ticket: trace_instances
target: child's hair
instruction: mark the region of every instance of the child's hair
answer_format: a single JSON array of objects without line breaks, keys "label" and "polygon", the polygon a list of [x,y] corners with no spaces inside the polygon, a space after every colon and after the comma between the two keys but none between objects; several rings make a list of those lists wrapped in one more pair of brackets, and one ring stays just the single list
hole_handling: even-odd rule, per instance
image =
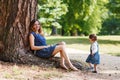
[{"label": "child's hair", "polygon": [[93,40],[91,41],[96,41],[97,40],[97,36],[94,34],[90,34],[89,37],[89,39]]}]

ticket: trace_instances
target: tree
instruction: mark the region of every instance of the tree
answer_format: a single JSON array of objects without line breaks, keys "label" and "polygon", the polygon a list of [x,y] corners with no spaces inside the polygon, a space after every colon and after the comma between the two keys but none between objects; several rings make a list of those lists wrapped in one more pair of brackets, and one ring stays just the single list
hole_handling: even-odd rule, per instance
[{"label": "tree", "polygon": [[78,0],[80,1],[76,0],[64,0],[64,1],[68,6],[68,10],[67,14],[63,17],[62,21],[63,21],[65,22],[61,25],[64,26],[64,30],[65,34],[63,35],[70,35],[83,34],[87,35],[91,33],[99,33],[100,30],[102,26],[101,27],[102,21],[102,14],[104,11],[103,12],[103,7],[105,2],[104,1],[106,0]]},{"label": "tree", "polygon": [[102,27],[100,35],[101,34],[108,35],[108,34],[111,35],[117,35],[115,34],[119,35],[120,33],[120,9],[119,11],[120,7],[120,0],[110,0],[106,6],[108,9],[107,14],[108,12],[108,16],[103,23],[103,27]]},{"label": "tree", "polygon": [[45,1],[41,0],[37,0],[40,2],[38,2],[39,6],[38,4],[39,9],[38,14],[38,18],[39,18],[41,23],[43,23],[43,26],[46,27],[50,27],[52,30],[51,35],[56,35],[57,33],[57,28],[61,28],[61,26],[59,22],[59,21],[63,15],[65,15],[67,11],[67,6],[64,2],[63,4],[63,0],[43,0]]},{"label": "tree", "polygon": [[0,36],[0,59],[6,61],[18,62],[22,62],[25,57],[26,53],[28,53],[29,48],[28,41],[29,28],[29,24],[32,19],[37,18],[36,16],[37,12],[36,14],[37,4],[37,0],[0,0],[0,33],[1,31]]},{"label": "tree", "polygon": [[64,17],[62,17],[61,22],[61,23],[63,27],[62,26],[63,30],[63,35],[70,35],[74,36],[78,34],[76,33],[79,31],[81,31],[81,26],[80,26],[82,22],[81,15],[81,11],[84,10],[80,7],[83,7],[80,5],[84,4],[82,2],[84,1],[78,0],[80,1],[76,0],[64,0],[64,4],[65,2],[68,6],[68,11]]},{"label": "tree", "polygon": [[[33,64],[31,65],[36,64],[42,66],[49,66],[53,67],[54,66],[58,67],[60,66],[58,60],[60,59],[58,58],[56,59],[51,61],[46,59],[44,59],[37,57],[32,54],[28,54],[31,53],[29,48],[28,41],[29,43],[28,39],[29,29],[29,24],[32,19],[36,19],[37,13],[37,0],[0,0],[0,33],[1,31],[0,38],[0,60],[12,62],[19,63]],[[80,62],[74,61],[74,65],[76,65],[79,69],[83,69],[83,67]]]}]

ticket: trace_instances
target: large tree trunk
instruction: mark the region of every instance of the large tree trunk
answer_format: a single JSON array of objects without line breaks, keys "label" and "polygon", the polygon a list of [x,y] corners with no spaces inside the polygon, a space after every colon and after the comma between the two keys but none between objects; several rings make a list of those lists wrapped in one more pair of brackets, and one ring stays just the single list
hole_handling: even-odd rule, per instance
[{"label": "large tree trunk", "polygon": [[26,55],[26,52],[27,54],[29,48],[28,41],[29,28],[29,24],[32,19],[36,18],[36,12],[37,4],[37,0],[0,0],[0,59],[6,61],[21,62],[22,60],[22,56]]}]

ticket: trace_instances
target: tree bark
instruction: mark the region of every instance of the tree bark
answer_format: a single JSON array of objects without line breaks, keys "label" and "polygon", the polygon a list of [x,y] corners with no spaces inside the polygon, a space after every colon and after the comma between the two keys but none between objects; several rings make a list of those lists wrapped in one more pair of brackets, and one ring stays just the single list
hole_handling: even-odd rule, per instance
[{"label": "tree bark", "polygon": [[0,0],[0,59],[6,61],[18,62],[22,62],[22,57],[26,55],[28,53],[29,49],[28,39],[29,29],[29,24],[31,20],[37,18],[36,12],[37,8],[37,0]]}]

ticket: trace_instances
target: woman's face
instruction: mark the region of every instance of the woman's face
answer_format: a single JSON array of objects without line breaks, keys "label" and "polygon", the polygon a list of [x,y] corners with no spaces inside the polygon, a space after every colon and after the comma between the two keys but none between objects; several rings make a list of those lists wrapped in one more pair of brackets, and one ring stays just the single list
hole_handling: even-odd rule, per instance
[{"label": "woman's face", "polygon": [[36,32],[37,31],[40,29],[40,23],[37,21],[36,21],[33,26],[33,28]]}]

